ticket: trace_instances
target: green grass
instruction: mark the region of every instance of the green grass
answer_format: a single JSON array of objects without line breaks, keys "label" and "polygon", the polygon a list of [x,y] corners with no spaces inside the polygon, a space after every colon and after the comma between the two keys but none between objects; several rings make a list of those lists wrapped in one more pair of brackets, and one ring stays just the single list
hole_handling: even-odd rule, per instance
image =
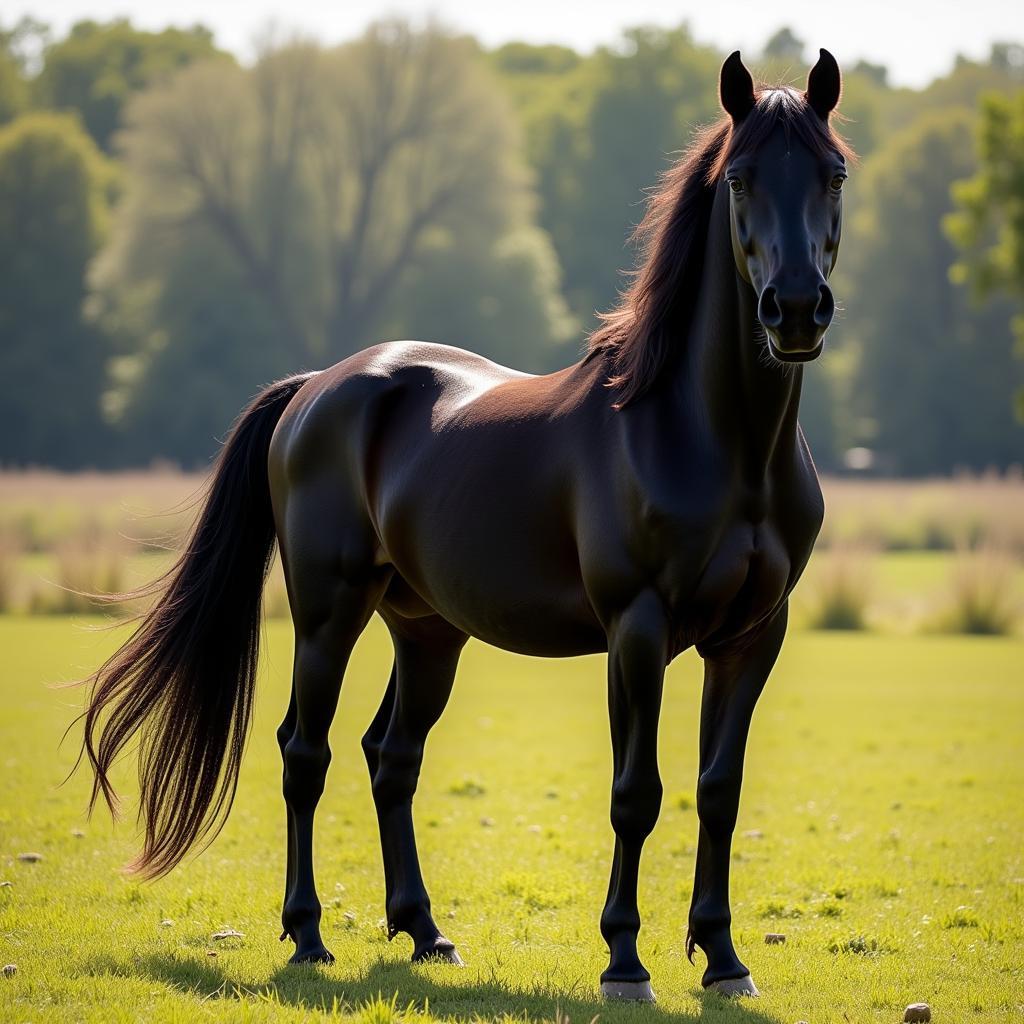
[{"label": "green grass", "polygon": [[[641,951],[660,999],[655,1007],[604,1006],[596,994],[605,953],[597,925],[610,867],[609,752],[602,660],[535,661],[469,646],[449,709],[430,739],[416,807],[421,856],[438,921],[459,946],[468,967],[408,965],[408,939],[384,940],[382,872],[373,811],[358,742],[383,690],[390,662],[383,629],[372,626],[353,660],[332,739],[335,757],[318,818],[317,862],[326,940],[339,960],[329,968],[287,968],[288,947],[277,942],[284,863],[284,818],[274,731],[286,703],[290,640],[285,622],[270,623],[254,732],[229,827],[211,849],[159,883],[141,886],[118,872],[135,847],[132,826],[83,821],[84,777],[57,789],[74,755],[73,742],[57,746],[79,694],[43,685],[88,671],[119,634],[86,632],[67,619],[0,619],[0,879],[13,883],[0,889],[0,962],[18,965],[14,977],[0,977],[0,1021],[305,1021],[340,1012],[377,1024],[403,1020],[496,1020],[508,1015],[578,1022],[745,1022],[749,1024],[897,1022],[907,1002],[928,1001],[937,1023],[1020,1020],[1024,1014],[1024,855],[1022,848],[1024,640],[793,632],[755,718],[734,855],[734,936],[764,996],[737,1004],[704,994],[683,950],[697,824],[693,805],[700,664],[689,654],[671,668],[660,744],[666,798],[661,821],[646,848],[641,880]],[[211,933],[236,928],[245,937],[214,943]],[[766,932],[783,932],[785,945],[764,945]],[[43,854],[38,864],[16,859],[26,850]]]},{"label": "green grass", "polygon": [[[880,591],[899,596],[924,595],[938,591],[949,586],[951,573],[956,563],[956,556],[950,552],[932,551],[908,551],[904,552],[888,552],[878,556],[874,564],[878,573],[878,583]],[[1018,564],[1014,570],[1014,589],[1019,597],[1024,598],[1024,564]]]}]

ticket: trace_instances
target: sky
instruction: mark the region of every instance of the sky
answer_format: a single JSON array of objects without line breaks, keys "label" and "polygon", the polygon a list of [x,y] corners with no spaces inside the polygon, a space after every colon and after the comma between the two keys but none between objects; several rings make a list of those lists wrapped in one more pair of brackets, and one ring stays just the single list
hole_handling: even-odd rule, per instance
[{"label": "sky", "polygon": [[143,0],[34,0],[29,6],[14,0],[0,17],[8,25],[24,12],[52,25],[59,34],[84,17],[102,20],[125,16],[146,29],[201,23],[213,30],[218,44],[245,58],[253,54],[255,40],[271,24],[285,34],[296,29],[332,44],[357,35],[368,22],[391,13],[421,18],[431,15],[494,46],[511,39],[564,43],[584,51],[615,40],[621,28],[642,23],[669,26],[688,21],[697,39],[727,51],[738,48],[754,53],[777,28],[788,24],[808,45],[808,58],[822,45],[832,51],[843,65],[864,58],[889,67],[891,83],[919,87],[948,71],[957,52],[977,59],[986,56],[993,40],[1024,42],[1024,4],[1019,0],[850,0],[846,4],[819,0],[790,0],[783,2],[735,0],[581,0],[573,4],[547,0],[394,0],[383,2],[368,0],[291,0],[287,4],[251,0],[176,0],[174,5]]}]

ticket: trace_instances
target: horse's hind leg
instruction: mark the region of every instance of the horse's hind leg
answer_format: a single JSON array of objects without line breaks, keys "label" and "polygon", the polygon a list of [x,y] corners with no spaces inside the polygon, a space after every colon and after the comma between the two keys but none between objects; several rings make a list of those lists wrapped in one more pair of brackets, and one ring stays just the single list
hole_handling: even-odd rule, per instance
[{"label": "horse's hind leg", "polygon": [[323,789],[330,758],[328,735],[350,653],[385,590],[389,571],[373,567],[372,553],[365,558],[337,557],[336,551],[317,551],[317,538],[322,536],[322,523],[304,524],[291,514],[282,546],[295,631],[293,692],[289,712],[279,732],[284,762],[284,794],[288,811],[288,857],[287,888],[282,915],[283,931],[297,943],[291,963],[333,960],[321,939],[319,926],[321,907],[315,888],[312,850],[314,813]]},{"label": "horse's hind leg", "polygon": [[371,783],[375,777],[379,764],[380,749],[390,723],[394,707],[397,684],[397,663],[392,666],[389,682],[381,703],[375,716],[362,739],[362,747],[367,764]]},{"label": "horse's hind leg", "polygon": [[[386,886],[386,909],[389,938],[406,931],[414,941],[413,961],[434,957],[461,963],[453,944],[444,938],[431,916],[430,902],[420,871],[413,826],[412,805],[428,732],[437,721],[447,703],[466,636],[441,620],[431,619],[429,625],[420,620],[413,636],[408,630],[392,630],[395,647],[395,667],[387,696],[363,743],[373,775],[372,786],[380,829]],[[390,703],[390,717],[385,730],[381,728]]]}]

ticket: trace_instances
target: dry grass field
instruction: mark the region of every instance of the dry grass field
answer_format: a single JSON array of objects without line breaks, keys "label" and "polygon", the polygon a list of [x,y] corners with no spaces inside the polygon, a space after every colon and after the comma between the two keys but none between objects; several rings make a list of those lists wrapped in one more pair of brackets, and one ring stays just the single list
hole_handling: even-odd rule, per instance
[{"label": "dry grass field", "polygon": [[[820,628],[1008,634],[1020,629],[1024,605],[1024,481],[1018,475],[919,482],[825,479],[826,523],[806,577],[793,600],[798,619]],[[169,553],[190,524],[194,498],[202,492],[203,477],[167,470],[144,473],[102,474],[0,473],[0,611],[62,614],[87,612],[96,606],[81,594],[125,590],[153,578],[168,563]],[[282,583],[275,571],[268,586],[267,611],[272,618],[288,614]]]}]

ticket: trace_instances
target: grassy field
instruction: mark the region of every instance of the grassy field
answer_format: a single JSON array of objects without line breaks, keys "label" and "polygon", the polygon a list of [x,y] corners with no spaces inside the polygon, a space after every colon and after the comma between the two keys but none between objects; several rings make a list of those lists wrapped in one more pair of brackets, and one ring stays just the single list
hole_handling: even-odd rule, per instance
[{"label": "grassy field", "polygon": [[[160,883],[141,886],[118,871],[134,848],[134,828],[83,819],[84,777],[57,788],[74,756],[74,741],[57,748],[79,694],[44,685],[84,673],[115,643],[118,633],[87,631],[70,618],[0,618],[0,881],[0,961],[18,965],[15,975],[0,978],[0,1019],[7,1021],[300,1021],[344,1011],[369,1022],[494,1019],[507,1015],[575,1022],[747,1022],[751,1024],[898,1022],[909,1001],[930,1002],[936,1024],[1024,1018],[1024,813],[1019,795],[1024,787],[1024,640],[794,631],[755,718],[734,857],[734,935],[764,996],[735,1004],[704,993],[682,950],[697,828],[693,806],[700,663],[688,655],[671,668],[660,744],[666,799],[661,821],[646,849],[641,881],[641,950],[660,1000],[655,1007],[604,1006],[596,993],[605,954],[597,927],[613,845],[607,812],[610,760],[601,659],[538,662],[471,645],[466,651],[451,706],[431,737],[416,807],[422,861],[438,918],[469,966],[409,966],[407,939],[388,944],[382,931],[383,881],[372,805],[357,742],[380,698],[390,662],[385,633],[375,623],[357,648],[332,739],[335,756],[318,819],[317,862],[327,944],[339,958],[331,968],[287,968],[288,947],[277,942],[284,863],[284,816],[274,732],[286,702],[291,637],[284,621],[269,623],[255,727],[232,820],[214,847]],[[245,936],[214,943],[212,933],[229,926]],[[786,933],[785,945],[765,946],[768,931]],[[17,859],[25,851],[42,854],[35,864]]]}]

